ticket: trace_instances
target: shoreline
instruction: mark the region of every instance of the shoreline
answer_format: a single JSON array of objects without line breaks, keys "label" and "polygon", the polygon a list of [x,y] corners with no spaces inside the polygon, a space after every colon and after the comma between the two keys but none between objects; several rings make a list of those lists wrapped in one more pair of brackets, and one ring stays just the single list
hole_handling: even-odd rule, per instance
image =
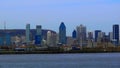
[{"label": "shoreline", "polygon": [[60,52],[56,51],[58,52],[52,51],[38,51],[30,52],[26,52],[18,51],[20,52],[10,51],[3,51],[5,52],[0,52],[0,55],[7,55],[8,53],[8,55],[12,54],[10,55],[14,54],[12,55],[17,54],[21,54],[19,55],[26,54],[82,54],[87,53],[85,54],[90,53],[120,53],[120,51],[98,51],[96,52],[97,51],[92,52],[94,51],[89,52],[83,51],[70,51],[64,52],[60,51],[62,52],[58,51]]}]

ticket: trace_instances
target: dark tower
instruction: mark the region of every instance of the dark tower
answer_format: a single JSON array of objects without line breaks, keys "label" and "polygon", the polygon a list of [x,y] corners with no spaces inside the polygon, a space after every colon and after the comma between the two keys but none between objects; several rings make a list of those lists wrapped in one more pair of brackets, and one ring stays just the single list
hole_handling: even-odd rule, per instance
[{"label": "dark tower", "polygon": [[76,37],[77,33],[75,29],[72,33],[72,38],[76,39],[77,35]]},{"label": "dark tower", "polygon": [[61,22],[59,29],[59,43],[64,44],[66,44],[66,27],[64,23],[65,22]]},{"label": "dark tower", "polygon": [[117,24],[115,25],[113,25],[113,41],[115,45],[118,45],[119,43],[119,25]]},{"label": "dark tower", "polygon": [[95,42],[97,42],[99,32],[101,32],[101,30],[95,30]]}]

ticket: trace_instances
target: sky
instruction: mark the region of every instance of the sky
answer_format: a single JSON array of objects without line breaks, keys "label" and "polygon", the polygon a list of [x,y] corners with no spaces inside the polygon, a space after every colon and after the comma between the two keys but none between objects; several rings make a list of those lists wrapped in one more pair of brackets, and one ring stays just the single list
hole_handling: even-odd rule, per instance
[{"label": "sky", "polygon": [[82,24],[87,27],[87,31],[101,30],[104,32],[111,32],[112,30],[112,25],[115,24],[119,24],[120,22],[120,0],[0,0],[0,29],[3,29],[4,27],[4,22],[6,22],[6,25],[7,29],[25,29],[25,27],[27,23],[31,24],[31,28],[33,29],[36,28],[36,25],[42,25],[42,28],[45,29],[49,29],[53,30],[57,32],[59,31],[59,26],[61,22],[64,22],[66,26],[67,30],[67,35],[71,35],[72,31],[77,28],[75,27],[78,26],[81,24]]}]

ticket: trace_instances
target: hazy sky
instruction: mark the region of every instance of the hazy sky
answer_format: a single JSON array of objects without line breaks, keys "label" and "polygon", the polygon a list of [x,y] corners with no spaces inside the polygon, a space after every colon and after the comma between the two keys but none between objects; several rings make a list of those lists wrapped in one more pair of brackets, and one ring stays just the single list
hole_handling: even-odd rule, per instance
[{"label": "hazy sky", "polygon": [[3,29],[3,24],[5,20],[7,24],[7,28],[13,28],[11,29],[18,28],[25,28],[26,23],[30,23],[31,24],[31,28],[35,28],[37,24],[38,25],[43,25],[41,26],[45,29],[50,29],[54,30],[58,32],[58,28],[61,22],[63,21],[65,24],[67,28],[67,35],[71,35],[71,33],[78,25],[82,24],[86,26],[87,26],[87,31],[93,31],[96,29],[100,29],[103,31],[107,32],[112,31],[112,25],[115,24],[119,24],[120,22],[120,0],[0,0],[0,28]]}]

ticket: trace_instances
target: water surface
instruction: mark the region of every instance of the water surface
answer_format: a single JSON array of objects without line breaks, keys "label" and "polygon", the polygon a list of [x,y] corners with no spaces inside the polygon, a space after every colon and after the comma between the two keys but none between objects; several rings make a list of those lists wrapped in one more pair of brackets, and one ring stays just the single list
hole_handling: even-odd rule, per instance
[{"label": "water surface", "polygon": [[0,68],[120,68],[120,53],[86,53],[88,54],[84,53],[82,54],[31,54],[15,55],[0,55]]}]

